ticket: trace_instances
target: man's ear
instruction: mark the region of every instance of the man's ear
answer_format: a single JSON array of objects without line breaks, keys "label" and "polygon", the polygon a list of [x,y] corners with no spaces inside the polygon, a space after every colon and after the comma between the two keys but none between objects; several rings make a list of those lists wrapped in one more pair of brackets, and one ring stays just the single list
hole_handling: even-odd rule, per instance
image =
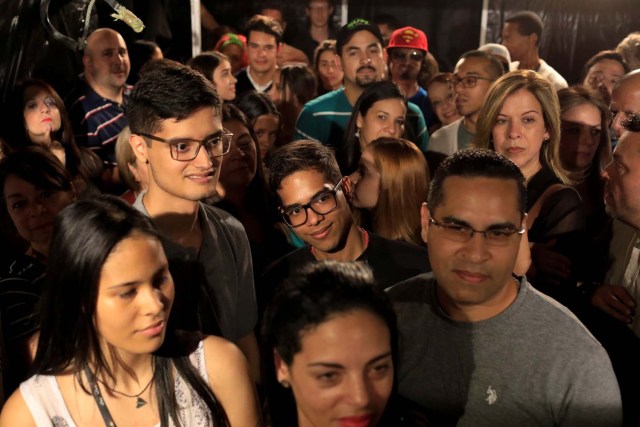
[{"label": "man's ear", "polygon": [[430,215],[430,211],[426,202],[423,202],[420,209],[421,223],[421,236],[424,243],[428,243],[427,240],[427,234],[430,223],[429,222]]},{"label": "man's ear", "polygon": [[146,164],[148,163],[148,152],[149,148],[145,140],[140,136],[135,134],[131,134],[129,138],[129,143],[136,157],[141,163]]},{"label": "man's ear", "polygon": [[91,59],[88,55],[84,54],[82,57],[82,61],[84,69],[86,70],[89,66],[91,63]]},{"label": "man's ear", "polygon": [[288,368],[286,364],[279,355],[279,354],[275,349],[273,350],[274,364],[276,375],[277,381],[280,382],[285,381],[290,382],[290,376]]}]

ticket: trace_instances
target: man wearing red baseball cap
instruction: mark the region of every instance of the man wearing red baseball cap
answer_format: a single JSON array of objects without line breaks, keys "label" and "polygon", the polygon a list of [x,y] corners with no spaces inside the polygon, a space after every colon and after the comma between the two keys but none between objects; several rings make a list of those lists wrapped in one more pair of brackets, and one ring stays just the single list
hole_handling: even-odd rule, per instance
[{"label": "man wearing red baseball cap", "polygon": [[432,124],[435,118],[428,96],[426,89],[419,86],[418,81],[418,77],[422,65],[425,61],[428,50],[428,43],[427,38],[424,32],[414,27],[408,26],[395,30],[392,34],[387,47],[389,69],[391,80],[399,86],[409,101],[418,106],[421,110],[428,127]]}]

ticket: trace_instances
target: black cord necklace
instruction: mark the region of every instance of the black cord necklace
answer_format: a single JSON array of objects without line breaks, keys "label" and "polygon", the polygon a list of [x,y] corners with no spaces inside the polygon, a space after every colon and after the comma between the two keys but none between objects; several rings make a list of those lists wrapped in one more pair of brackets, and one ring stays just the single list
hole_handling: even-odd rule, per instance
[{"label": "black cord necklace", "polygon": [[151,379],[143,389],[138,393],[134,395],[130,395],[116,390],[108,387],[106,383],[99,379],[96,380],[101,383],[107,390],[111,392],[125,397],[132,398],[136,398],[136,409],[137,409],[147,404],[147,403],[141,396],[150,386],[154,379],[153,374]]}]

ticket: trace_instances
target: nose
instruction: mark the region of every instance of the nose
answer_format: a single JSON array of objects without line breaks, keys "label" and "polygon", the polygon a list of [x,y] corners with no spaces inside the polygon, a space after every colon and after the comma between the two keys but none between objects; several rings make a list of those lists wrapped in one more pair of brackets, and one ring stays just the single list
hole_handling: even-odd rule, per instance
[{"label": "nose", "polygon": [[316,225],[323,221],[324,219],[324,215],[320,214],[318,214],[309,207],[310,208],[306,208],[307,218],[307,223],[310,225]]},{"label": "nose", "polygon": [[210,154],[206,146],[203,143],[200,147],[195,159],[193,159],[192,163],[195,163],[196,166],[203,169],[208,169],[212,167],[214,163],[214,158]]},{"label": "nose", "polygon": [[487,260],[489,255],[489,251],[487,250],[487,246],[486,241],[482,233],[474,233],[470,240],[465,244],[463,253],[465,258],[470,261],[474,263],[481,263]]},{"label": "nose", "polygon": [[141,286],[138,292],[140,292],[142,298],[141,303],[142,308],[142,312],[146,315],[156,316],[162,312],[165,306],[165,297],[161,290],[150,284],[145,286]]},{"label": "nose", "polygon": [[369,385],[366,379],[362,377],[358,377],[356,378],[352,378],[349,382],[347,392],[348,396],[348,401],[354,406],[358,408],[364,408],[368,406],[371,400],[371,394],[369,389]]},{"label": "nose", "polygon": [[232,84],[236,84],[238,80],[237,79],[234,75],[231,75],[231,78]]},{"label": "nose", "polygon": [[50,107],[46,101],[42,101],[40,105],[40,111],[43,112],[50,112],[51,108]]},{"label": "nose", "polygon": [[614,162],[610,162],[601,172],[601,178],[607,181],[611,180],[611,176],[610,173],[613,163]]},{"label": "nose", "polygon": [[624,118],[625,120],[625,113],[621,111],[619,111],[615,116],[612,122],[611,127],[618,138],[620,138],[624,132],[625,130],[621,123]]},{"label": "nose", "polygon": [[509,139],[516,140],[514,139],[519,139],[521,135],[521,129],[520,125],[516,119],[516,121],[512,120],[509,121],[508,130],[508,135]]}]

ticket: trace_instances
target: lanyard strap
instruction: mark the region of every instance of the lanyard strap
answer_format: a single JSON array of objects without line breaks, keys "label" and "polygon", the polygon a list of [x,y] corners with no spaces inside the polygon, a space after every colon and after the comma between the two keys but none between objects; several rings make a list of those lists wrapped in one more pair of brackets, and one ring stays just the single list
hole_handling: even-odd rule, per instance
[{"label": "lanyard strap", "polygon": [[97,382],[88,367],[85,367],[84,371],[86,376],[94,398],[97,404],[100,411],[102,417],[107,427],[117,427],[108,409],[99,389]]}]

